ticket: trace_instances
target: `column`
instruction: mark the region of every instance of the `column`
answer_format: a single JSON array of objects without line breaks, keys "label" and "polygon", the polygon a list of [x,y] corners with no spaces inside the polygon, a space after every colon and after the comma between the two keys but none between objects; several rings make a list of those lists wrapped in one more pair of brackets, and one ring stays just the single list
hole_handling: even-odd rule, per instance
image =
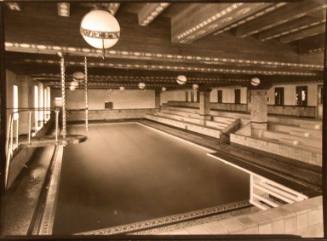
[{"label": "column", "polygon": [[251,132],[252,136],[259,137],[261,137],[264,131],[267,130],[268,115],[267,96],[266,97],[267,90],[265,89],[252,89],[251,91],[250,89],[251,100],[250,104],[251,104],[250,110],[251,118]]},{"label": "column", "polygon": [[160,109],[161,104],[160,106],[161,99],[160,96],[161,92],[160,89],[155,89],[155,107],[156,109]]},{"label": "column", "polygon": [[203,126],[204,125],[206,124],[206,120],[210,120],[211,119],[210,112],[210,108],[209,104],[210,100],[210,95],[211,89],[205,88],[207,89],[202,88],[200,89],[199,90],[199,113],[202,118],[201,117]]}]

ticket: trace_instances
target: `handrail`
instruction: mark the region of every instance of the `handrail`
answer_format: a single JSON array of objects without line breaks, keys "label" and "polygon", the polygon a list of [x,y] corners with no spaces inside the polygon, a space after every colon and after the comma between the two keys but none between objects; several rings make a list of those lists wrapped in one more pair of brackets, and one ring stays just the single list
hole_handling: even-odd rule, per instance
[{"label": "handrail", "polygon": [[[24,113],[28,113],[28,124],[27,143],[31,145],[32,137],[32,119],[33,113],[44,113],[40,120],[36,115],[34,119],[36,129],[35,130],[35,135],[39,128],[40,121],[41,119],[41,127],[50,119],[49,112],[55,112],[55,137],[56,143],[58,143],[59,127],[59,114],[60,108],[18,108],[20,109],[12,108],[7,108],[7,110],[14,110],[9,115],[9,124],[7,129],[6,148],[6,161],[5,182],[5,186],[7,187],[10,168],[10,163],[13,156],[14,152],[19,146],[21,144],[19,136],[20,131],[19,129],[20,127],[19,122],[21,118],[19,117]],[[15,146],[14,143],[14,137],[15,139]]]},{"label": "handrail", "polygon": [[19,110],[17,111],[12,111],[17,113],[19,112],[30,111],[43,111],[48,110],[48,111],[60,109],[59,107],[42,108],[36,108],[22,107],[20,108],[6,108],[6,110]]}]

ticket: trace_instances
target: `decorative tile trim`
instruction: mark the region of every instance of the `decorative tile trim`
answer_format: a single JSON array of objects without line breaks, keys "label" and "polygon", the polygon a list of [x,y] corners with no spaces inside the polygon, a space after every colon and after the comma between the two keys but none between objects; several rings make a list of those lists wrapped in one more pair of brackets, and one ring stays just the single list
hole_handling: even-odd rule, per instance
[{"label": "decorative tile trim", "polygon": [[248,200],[242,200],[244,201],[235,202],[227,204],[189,212],[180,214],[167,216],[163,217],[129,224],[110,227],[86,232],[76,233],[76,235],[107,235],[127,233],[151,228],[175,223],[187,220],[203,217],[216,214],[233,210],[240,208],[249,206]]},{"label": "decorative tile trim", "polygon": [[[153,60],[175,62],[181,62],[214,65],[230,64],[253,65],[258,66],[281,67],[307,68],[308,69],[323,70],[323,65],[295,63],[289,62],[272,61],[260,60],[242,59],[218,57],[199,56],[193,55],[187,55],[165,54],[160,53],[138,52],[134,51],[112,50],[106,50],[106,56],[109,58],[136,59],[141,60]],[[26,53],[34,52],[48,54],[57,54],[57,52],[61,52],[83,56],[97,57],[102,54],[102,50],[95,49],[91,48],[83,48],[67,46],[61,46],[45,45],[24,43],[12,42],[5,42],[5,47],[6,51],[21,52],[28,52]]]},{"label": "decorative tile trim", "polygon": [[91,37],[91,38],[106,39],[119,39],[120,35],[120,32],[106,32],[96,31],[85,29],[81,27],[80,29],[80,33],[84,36]]},{"label": "decorative tile trim", "polygon": [[[88,67],[102,67],[106,68],[129,69],[155,70],[181,71],[201,72],[210,73],[221,73],[238,74],[261,75],[275,75],[298,76],[316,76],[319,74],[313,72],[291,71],[279,71],[253,70],[235,69],[219,68],[198,67],[190,66],[178,66],[172,65],[138,64],[126,64],[114,63],[94,62],[90,62]],[[58,60],[34,59],[24,59],[23,62],[26,63],[51,64],[59,64]],[[66,65],[79,66],[83,66],[85,62],[81,61],[66,61]]]}]

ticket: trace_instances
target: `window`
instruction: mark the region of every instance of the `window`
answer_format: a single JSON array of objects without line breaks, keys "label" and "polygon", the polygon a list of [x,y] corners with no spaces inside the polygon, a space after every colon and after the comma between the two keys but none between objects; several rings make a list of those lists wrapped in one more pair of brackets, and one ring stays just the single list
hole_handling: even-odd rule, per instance
[{"label": "window", "polygon": [[218,103],[222,103],[223,94],[222,90],[217,90],[217,101]]},{"label": "window", "polygon": [[240,96],[241,92],[240,94],[240,89],[235,89],[234,91],[235,95],[235,99],[234,103],[236,104],[240,104],[241,100],[240,102]]},{"label": "window", "polygon": [[19,100],[18,91],[18,87],[17,85],[13,85],[13,114],[14,112],[13,117],[14,120],[18,120],[18,115],[19,117],[18,110]]},{"label": "window", "polygon": [[307,91],[308,93],[307,89],[307,86],[297,86],[296,89],[296,97],[297,105],[300,106],[307,106],[307,98],[308,100]]},{"label": "window", "polygon": [[279,87],[275,88],[275,105],[284,105],[284,88],[282,87]]}]

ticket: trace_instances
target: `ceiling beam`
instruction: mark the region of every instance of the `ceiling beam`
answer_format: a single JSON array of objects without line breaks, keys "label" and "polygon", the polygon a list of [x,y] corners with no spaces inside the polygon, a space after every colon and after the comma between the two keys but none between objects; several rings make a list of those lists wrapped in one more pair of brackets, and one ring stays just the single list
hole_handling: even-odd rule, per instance
[{"label": "ceiling beam", "polygon": [[142,7],[138,13],[138,21],[139,25],[144,26],[146,26],[152,22],[155,18],[159,16],[161,12],[163,12],[168,6],[169,8],[170,3],[163,2],[159,2],[157,3],[147,3]]},{"label": "ceiling beam", "polygon": [[[224,66],[228,65],[239,66],[268,67],[276,69],[277,67],[282,68],[294,68],[320,70],[324,67],[322,65],[308,64],[292,62],[272,61],[268,61],[256,58],[257,59],[214,57],[199,55],[166,54],[156,52],[156,53],[132,51],[110,50],[106,52],[106,58],[132,60],[145,60],[158,61],[170,63],[181,63],[198,64],[210,66]],[[79,48],[64,46],[40,45],[34,44],[5,42],[6,51],[14,52],[53,55],[60,51],[72,56],[79,57],[77,56],[97,57],[101,54],[101,50],[99,50],[88,48]]]},{"label": "ceiling beam", "polygon": [[79,3],[82,5],[86,7],[87,7],[95,9],[104,9],[108,11],[113,15],[115,15],[118,10],[120,6],[120,3],[116,2],[112,3],[92,3],[88,2],[90,3]]},{"label": "ceiling beam", "polygon": [[70,17],[70,3],[66,2],[59,2],[61,3],[57,3],[57,10],[58,16],[65,17]]},{"label": "ceiling beam", "polygon": [[283,43],[289,43],[309,37],[321,34],[325,32],[325,23],[321,24],[320,24],[313,27],[298,31],[292,34],[290,34],[280,38],[279,40]]},{"label": "ceiling beam", "polygon": [[265,3],[268,7],[263,8],[263,9],[256,12],[252,14],[249,14],[249,16],[243,18],[242,17],[240,21],[236,21],[233,23],[224,27],[223,28],[218,30],[214,35],[218,35],[224,32],[228,31],[246,23],[264,15],[270,12],[274,11],[279,8],[287,4],[284,2],[280,2],[278,3]]},{"label": "ceiling beam", "polygon": [[318,35],[306,38],[298,41],[292,44],[298,48],[298,52],[301,54],[311,54],[320,52],[324,47],[325,45],[325,34],[322,34]]},{"label": "ceiling beam", "polygon": [[265,15],[247,23],[239,27],[236,31],[236,36],[242,38],[250,36],[261,32],[274,27],[300,18],[313,12],[326,8],[327,4],[320,4],[315,1],[301,1],[294,3],[289,3],[275,11],[269,13]]},{"label": "ceiling beam", "polygon": [[[320,71],[288,70],[277,70],[264,68],[264,69],[245,68],[225,67],[208,67],[189,65],[183,65],[153,64],[138,62],[132,62],[134,63],[126,62],[112,62],[114,61],[107,62],[89,61],[87,65],[91,68],[108,68],[125,70],[137,70],[160,71],[164,71],[184,73],[184,72],[195,73],[227,74],[230,75],[249,75],[247,76],[256,75],[271,76],[275,75],[286,76],[316,76],[320,75]],[[38,58],[25,58],[23,59],[15,60],[11,61],[11,64],[16,65],[22,64],[26,65],[30,64],[45,65],[59,65],[59,60],[52,59]],[[84,61],[78,60],[66,60],[67,66],[84,66]]]},{"label": "ceiling beam", "polygon": [[192,5],[179,14],[172,18],[172,41],[182,43],[190,43],[196,40],[204,37],[218,30],[223,29],[227,26],[231,25],[236,22],[270,6],[272,6],[272,3],[235,3],[231,4],[196,4]]},{"label": "ceiling beam", "polygon": [[21,11],[21,6],[16,2],[6,2],[7,7],[11,10],[14,11]]},{"label": "ceiling beam", "polygon": [[262,41],[265,41],[275,39],[298,31],[318,25],[325,22],[325,18],[324,17],[320,19],[311,17],[309,16],[305,16],[301,18],[291,21],[291,22],[280,25],[268,30],[261,33],[256,37]]}]

